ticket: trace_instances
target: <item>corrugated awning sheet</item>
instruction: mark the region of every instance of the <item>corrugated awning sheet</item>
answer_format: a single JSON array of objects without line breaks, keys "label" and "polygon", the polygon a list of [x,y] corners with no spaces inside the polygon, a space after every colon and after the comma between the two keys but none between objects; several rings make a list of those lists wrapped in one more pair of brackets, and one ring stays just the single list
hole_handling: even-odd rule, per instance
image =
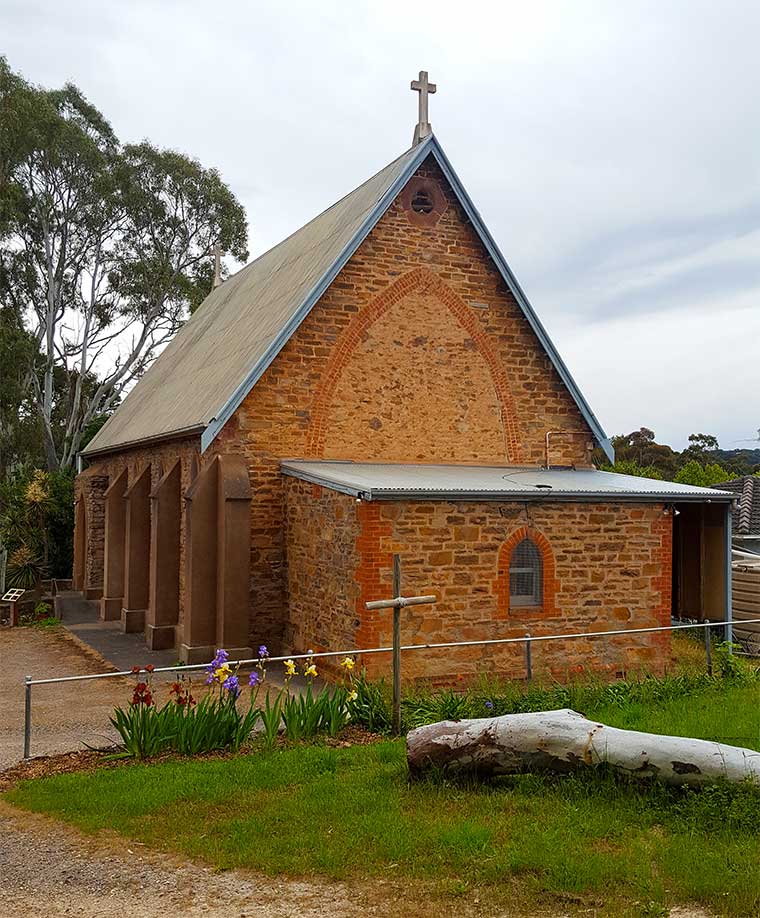
[{"label": "corrugated awning sheet", "polygon": [[282,463],[283,473],[367,499],[411,497],[458,498],[469,497],[531,499],[604,498],[730,502],[736,495],[709,488],[704,488],[589,469],[530,469],[522,467],[479,467],[456,465],[429,465],[288,460]]}]

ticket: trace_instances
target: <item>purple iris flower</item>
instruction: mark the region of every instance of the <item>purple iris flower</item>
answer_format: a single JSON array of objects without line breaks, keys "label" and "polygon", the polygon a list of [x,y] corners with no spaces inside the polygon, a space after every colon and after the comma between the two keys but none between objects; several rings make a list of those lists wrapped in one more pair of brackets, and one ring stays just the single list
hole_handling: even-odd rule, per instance
[{"label": "purple iris flower", "polygon": [[215,671],[221,666],[229,660],[229,653],[224,649],[217,649],[215,657],[207,667],[207,673],[206,684],[211,684],[213,681]]},{"label": "purple iris flower", "polygon": [[236,699],[240,693],[238,677],[233,675],[227,678],[223,683],[223,688],[227,690]]},{"label": "purple iris flower", "polygon": [[259,685],[262,681],[261,676],[257,671],[253,671],[250,675],[249,680],[249,687],[253,688]]},{"label": "purple iris flower", "polygon": [[493,702],[491,701],[486,701],[485,703],[485,707],[489,710],[493,710],[494,706]]},{"label": "purple iris flower", "polygon": [[260,645],[258,652],[259,658],[265,658],[269,656],[269,653],[266,645]]}]

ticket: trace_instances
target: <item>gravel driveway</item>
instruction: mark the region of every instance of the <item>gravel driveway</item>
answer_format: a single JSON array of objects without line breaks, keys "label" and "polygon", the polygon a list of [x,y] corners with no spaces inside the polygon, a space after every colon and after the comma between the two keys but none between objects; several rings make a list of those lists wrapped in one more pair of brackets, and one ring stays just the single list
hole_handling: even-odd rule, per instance
[{"label": "gravel driveway", "polygon": [[[46,629],[26,627],[0,630],[0,769],[18,761],[23,755],[24,676],[47,677],[102,672],[108,668],[98,656],[80,644],[61,627]],[[116,704],[123,704],[127,698],[130,683],[121,677],[96,681],[35,686],[32,693],[32,731],[31,752],[33,756],[83,749],[83,744],[102,746],[114,741],[116,736],[110,727],[109,718]]]}]

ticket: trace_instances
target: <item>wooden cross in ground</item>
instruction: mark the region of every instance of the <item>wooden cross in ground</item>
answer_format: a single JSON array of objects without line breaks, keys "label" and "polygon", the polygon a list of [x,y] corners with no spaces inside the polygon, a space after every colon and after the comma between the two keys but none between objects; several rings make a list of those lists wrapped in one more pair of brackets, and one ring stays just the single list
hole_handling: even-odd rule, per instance
[{"label": "wooden cross in ground", "polygon": [[401,699],[401,664],[400,653],[401,649],[400,630],[400,610],[405,607],[415,605],[436,603],[437,597],[433,595],[429,595],[410,597],[401,597],[401,579],[400,556],[396,554],[393,558],[393,589],[394,597],[387,600],[378,600],[366,602],[365,607],[370,610],[393,608],[393,616],[392,666],[393,672],[393,732],[400,735],[401,729],[400,703]]},{"label": "wooden cross in ground", "polygon": [[437,88],[435,84],[428,82],[428,71],[419,71],[419,80],[413,80],[410,85],[411,89],[419,93],[419,104],[418,123],[415,128],[413,145],[416,145],[432,133],[432,128],[429,122],[428,101],[428,95],[435,93]]}]

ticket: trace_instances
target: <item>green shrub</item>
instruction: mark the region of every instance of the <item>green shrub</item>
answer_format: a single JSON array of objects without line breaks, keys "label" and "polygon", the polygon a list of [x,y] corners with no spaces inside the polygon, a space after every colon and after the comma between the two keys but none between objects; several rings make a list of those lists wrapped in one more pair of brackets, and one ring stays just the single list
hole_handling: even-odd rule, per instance
[{"label": "green shrub", "polygon": [[182,705],[169,701],[159,713],[164,717],[163,724],[168,740],[168,748],[182,755],[195,755],[222,749],[237,751],[249,740],[261,712],[251,707],[244,715],[238,711],[233,696],[219,697],[209,694],[196,705]]},{"label": "green shrub", "polygon": [[282,704],[283,696],[279,692],[272,701],[269,692],[266,692],[264,706],[260,710],[265,746],[269,749],[273,748],[278,736],[282,718]]},{"label": "green shrub", "polygon": [[[33,574],[27,571],[24,582],[19,582],[19,586],[35,586],[44,577],[69,578],[73,569],[74,487],[74,475],[73,471],[47,472],[27,467],[19,467],[8,473],[0,484],[0,539],[13,557],[16,552],[23,550],[25,557],[35,558],[35,569]],[[34,575],[37,579],[31,582]]]},{"label": "green shrub", "polygon": [[12,552],[8,560],[6,583],[7,587],[13,587],[27,589],[33,589],[38,585],[45,575],[47,570],[42,560],[29,545],[23,544]]},{"label": "green shrub", "polygon": [[[428,723],[445,720],[459,720],[473,716],[473,699],[465,695],[459,694],[450,689],[446,689],[441,692],[408,697],[402,701],[402,722],[404,729],[408,730]],[[484,716],[480,714],[474,716]]]},{"label": "green shrub", "polygon": [[326,687],[315,695],[312,680],[318,675],[314,662],[308,659],[302,671],[308,683],[304,694],[291,694],[289,681],[298,671],[292,659],[285,663],[285,686],[275,694],[266,691],[262,707],[257,704],[258,695],[266,677],[266,646],[259,648],[259,660],[248,681],[251,691],[248,709],[242,714],[237,707],[241,691],[237,668],[231,668],[226,650],[219,650],[207,669],[207,684],[213,687],[198,704],[192,694],[190,682],[181,677],[170,687],[169,700],[161,707],[156,706],[151,681],[153,666],[132,669],[137,678],[129,708],[117,708],[111,721],[121,738],[125,754],[141,758],[169,750],[185,755],[195,755],[219,749],[237,751],[250,740],[260,719],[265,746],[270,748],[275,744],[282,723],[287,738],[292,741],[310,739],[320,733],[336,736],[350,721],[357,695],[351,686],[354,661],[348,657],[341,665],[348,678],[349,685]]}]

